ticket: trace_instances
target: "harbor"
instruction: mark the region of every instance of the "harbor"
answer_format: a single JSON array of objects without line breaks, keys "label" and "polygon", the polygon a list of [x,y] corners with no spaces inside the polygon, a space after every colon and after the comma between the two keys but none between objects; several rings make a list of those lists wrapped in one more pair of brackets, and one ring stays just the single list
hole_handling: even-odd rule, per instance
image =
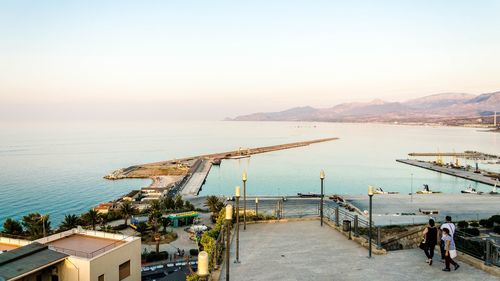
[{"label": "harbor", "polygon": [[[441,165],[433,162],[429,162],[420,160],[402,159],[396,159],[397,162],[418,167],[429,170],[450,175],[485,184],[493,186],[497,185],[499,182],[497,173],[488,172],[483,170],[476,169],[471,171],[470,169],[464,168],[455,167],[450,165]],[[487,176],[491,174],[493,176]]]}]

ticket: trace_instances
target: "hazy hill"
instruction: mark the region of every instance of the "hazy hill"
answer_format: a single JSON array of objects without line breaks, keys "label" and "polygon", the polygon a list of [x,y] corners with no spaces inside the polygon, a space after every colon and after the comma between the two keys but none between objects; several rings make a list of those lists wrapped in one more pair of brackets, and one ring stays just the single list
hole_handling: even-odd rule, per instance
[{"label": "hazy hill", "polygon": [[428,119],[453,116],[463,116],[468,117],[489,114],[494,111],[500,111],[500,91],[497,92],[478,95],[474,95],[463,93],[447,93],[431,95],[402,102],[389,102],[378,99],[368,102],[344,103],[328,108],[314,108],[309,106],[292,108],[284,111],[276,112],[255,113],[248,115],[244,115],[228,120],[243,121],[406,121],[411,121],[428,120]]}]

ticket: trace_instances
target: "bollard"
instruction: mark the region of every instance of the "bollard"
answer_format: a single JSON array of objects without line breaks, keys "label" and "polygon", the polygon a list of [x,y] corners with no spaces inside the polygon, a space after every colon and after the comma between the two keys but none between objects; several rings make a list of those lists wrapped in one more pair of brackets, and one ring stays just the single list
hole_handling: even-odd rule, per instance
[{"label": "bollard", "polygon": [[491,241],[488,239],[486,239],[485,244],[486,248],[485,265],[487,266],[491,266]]},{"label": "bollard", "polygon": [[358,221],[358,215],[355,215],[354,218],[354,236],[357,237],[359,236]]},{"label": "bollard", "polygon": [[377,249],[380,250],[382,249],[381,242],[381,230],[380,226],[378,227],[377,228]]},{"label": "bollard", "polygon": [[351,231],[351,221],[349,221],[349,238],[347,239],[352,240]]},{"label": "bollard", "polygon": [[337,207],[339,206],[335,207],[335,224],[338,228],[339,224],[339,207]]}]

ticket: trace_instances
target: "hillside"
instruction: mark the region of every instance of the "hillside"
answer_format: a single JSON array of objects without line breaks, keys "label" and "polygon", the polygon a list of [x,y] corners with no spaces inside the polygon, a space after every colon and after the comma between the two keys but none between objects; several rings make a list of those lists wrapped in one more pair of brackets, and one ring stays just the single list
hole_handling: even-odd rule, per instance
[{"label": "hillside", "polygon": [[393,122],[397,121],[406,122],[425,122],[431,120],[440,120],[444,118],[467,117],[490,115],[495,111],[500,111],[500,91],[497,92],[474,95],[463,93],[450,93],[436,94],[413,99],[402,102],[389,102],[378,99],[368,102],[345,103],[336,105],[329,108],[315,108],[308,106],[292,108],[285,111],[257,113],[230,118],[227,120],[240,121],[322,121],[345,122]]}]

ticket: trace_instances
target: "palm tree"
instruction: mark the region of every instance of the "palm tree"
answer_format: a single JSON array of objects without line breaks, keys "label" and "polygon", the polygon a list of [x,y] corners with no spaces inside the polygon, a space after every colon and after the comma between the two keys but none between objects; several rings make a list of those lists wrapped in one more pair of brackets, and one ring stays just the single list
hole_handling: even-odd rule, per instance
[{"label": "palm tree", "polygon": [[137,208],[133,206],[131,202],[129,201],[125,201],[120,205],[119,209],[119,213],[120,212],[124,219],[124,224],[127,225],[128,223],[128,219],[137,212]]},{"label": "palm tree", "polygon": [[41,237],[45,237],[50,231],[50,226],[49,215],[42,215],[38,213],[31,213],[25,216],[24,216],[22,220],[22,224],[26,230],[26,232],[32,239],[36,239]]},{"label": "palm tree", "polygon": [[100,220],[101,217],[99,213],[93,209],[90,209],[89,211],[82,216],[87,225],[91,225],[92,226],[92,230],[95,230],[96,224],[98,224]]},{"label": "palm tree", "polygon": [[149,215],[149,223],[152,225],[153,229],[153,236],[155,240],[156,244],[156,251],[158,254],[159,250],[160,238],[159,229],[159,225],[161,221],[162,217],[162,205],[159,200],[152,200],[149,204],[149,209],[148,207]]},{"label": "palm tree", "polygon": [[66,214],[63,221],[60,225],[59,228],[62,230],[67,230],[75,228],[80,224],[80,219],[77,215],[73,214]]},{"label": "palm tree", "polygon": [[208,196],[206,199],[206,204],[210,210],[213,214],[212,217],[215,218],[219,212],[224,206],[224,204],[220,198],[212,195],[213,196]]}]

